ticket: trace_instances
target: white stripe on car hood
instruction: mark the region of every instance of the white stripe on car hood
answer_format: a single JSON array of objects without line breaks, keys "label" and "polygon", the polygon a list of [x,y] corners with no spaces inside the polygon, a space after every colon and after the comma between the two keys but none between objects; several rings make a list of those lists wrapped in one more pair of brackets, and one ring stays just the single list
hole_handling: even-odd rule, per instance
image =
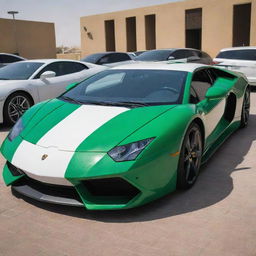
[{"label": "white stripe on car hood", "polygon": [[[15,153],[12,160],[12,164],[21,169],[29,176],[34,179],[44,182],[63,185],[72,185],[69,181],[64,178],[68,165],[74,154],[74,152],[81,143],[91,134],[102,125],[123,112],[129,110],[126,108],[116,107],[83,105],[60,122],[43,136],[36,145],[33,144],[24,140],[21,143]],[[42,159],[42,155],[48,155],[43,161]]]},{"label": "white stripe on car hood", "polygon": [[80,144],[91,134],[100,127],[116,116],[128,110],[127,108],[119,107],[103,106],[87,105],[83,105],[64,119],[45,134],[36,144],[43,147],[57,147],[61,150],[75,151]]},{"label": "white stripe on car hood", "polygon": [[[74,153],[75,152],[61,151],[55,148],[44,148],[23,140],[16,151],[14,155],[12,160],[12,164],[21,169],[30,177],[39,181],[53,184],[64,185],[71,185],[71,183],[64,178],[65,173],[68,165]],[[43,161],[42,158],[43,155],[48,155]]]}]

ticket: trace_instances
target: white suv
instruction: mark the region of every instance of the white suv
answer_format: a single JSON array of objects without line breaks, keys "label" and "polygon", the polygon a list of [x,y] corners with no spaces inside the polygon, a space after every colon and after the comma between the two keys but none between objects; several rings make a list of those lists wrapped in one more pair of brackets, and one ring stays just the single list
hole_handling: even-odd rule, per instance
[{"label": "white suv", "polygon": [[217,56],[213,61],[216,65],[224,67],[224,68],[239,72],[244,73],[248,80],[250,85],[255,87],[256,85],[256,47],[235,47],[233,48],[226,48],[221,50]]}]

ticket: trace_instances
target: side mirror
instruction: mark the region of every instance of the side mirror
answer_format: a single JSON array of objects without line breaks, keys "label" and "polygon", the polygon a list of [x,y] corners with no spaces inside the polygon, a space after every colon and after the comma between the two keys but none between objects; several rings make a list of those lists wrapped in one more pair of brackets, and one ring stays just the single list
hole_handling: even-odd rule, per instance
[{"label": "side mirror", "polygon": [[78,83],[79,82],[75,82],[75,83],[70,84],[67,86],[66,87],[66,91],[68,91],[75,87]]},{"label": "side mirror", "polygon": [[223,98],[227,95],[228,91],[227,89],[219,86],[213,86],[209,88],[206,93],[205,98],[209,100],[211,100]]},{"label": "side mirror", "polygon": [[168,59],[169,60],[174,60],[175,58],[173,56],[169,56]]},{"label": "side mirror", "polygon": [[51,78],[56,76],[56,73],[53,71],[47,71],[43,72],[40,76],[40,79],[43,80],[48,79],[46,78]]}]

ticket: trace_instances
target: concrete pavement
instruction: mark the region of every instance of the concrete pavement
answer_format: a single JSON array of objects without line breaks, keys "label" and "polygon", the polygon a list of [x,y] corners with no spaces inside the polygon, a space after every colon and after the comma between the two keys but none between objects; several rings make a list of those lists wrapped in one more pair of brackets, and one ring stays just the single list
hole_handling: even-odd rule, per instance
[{"label": "concrete pavement", "polygon": [[[12,195],[11,190],[4,185],[2,177],[0,179],[0,256],[64,256],[78,256],[82,255],[95,256],[122,255],[165,256],[217,256],[256,256],[256,93],[253,93],[251,98],[252,102],[250,121],[248,128],[240,130],[230,137],[203,168],[195,186],[188,191],[174,193],[143,207],[124,211],[108,212],[91,212],[83,209],[44,204],[30,200],[20,199]],[[8,129],[1,127],[0,134],[0,141],[6,136]],[[0,169],[4,165],[4,159],[0,156]]]}]

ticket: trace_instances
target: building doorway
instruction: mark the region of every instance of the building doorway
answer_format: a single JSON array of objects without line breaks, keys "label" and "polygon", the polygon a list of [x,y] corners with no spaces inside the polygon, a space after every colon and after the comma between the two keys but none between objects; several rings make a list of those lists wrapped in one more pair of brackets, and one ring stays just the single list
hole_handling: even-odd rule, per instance
[{"label": "building doorway", "polygon": [[146,15],[145,18],[145,32],[146,46],[146,50],[149,50],[156,49],[156,33],[155,16],[154,14],[152,15]]},{"label": "building doorway", "polygon": [[199,8],[195,9],[185,10],[185,44],[187,48],[193,48],[201,50],[202,34],[202,8]]},{"label": "building doorway", "polygon": [[106,47],[106,51],[115,51],[115,33],[114,20],[105,20],[105,37]]},{"label": "building doorway", "polygon": [[127,46],[127,51],[129,52],[133,52],[137,51],[137,47],[136,30],[136,17],[129,17],[127,18],[126,19],[126,28]]},{"label": "building doorway", "polygon": [[233,46],[249,46],[250,44],[250,39],[251,19],[251,3],[247,3],[249,4],[244,4],[234,5],[233,12]]}]

